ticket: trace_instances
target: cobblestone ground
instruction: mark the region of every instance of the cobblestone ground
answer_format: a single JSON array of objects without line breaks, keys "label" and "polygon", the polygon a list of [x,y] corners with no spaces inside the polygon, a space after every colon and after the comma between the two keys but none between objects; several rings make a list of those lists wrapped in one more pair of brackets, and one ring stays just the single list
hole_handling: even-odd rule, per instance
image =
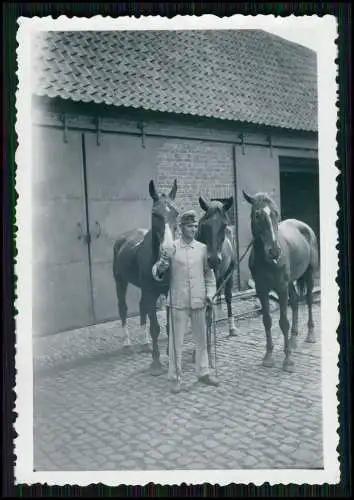
[{"label": "cobblestone ground", "polygon": [[[241,332],[237,338],[228,339],[226,322],[217,324],[217,365],[221,385],[217,388],[201,386],[196,380],[191,360],[192,346],[191,338],[187,335],[184,356],[183,391],[177,395],[170,394],[166,375],[151,377],[147,371],[151,358],[149,354],[139,352],[129,355],[123,353],[120,344],[117,322],[79,331],[60,334],[36,341],[35,349],[34,426],[34,462],[36,470],[229,469],[282,468],[323,468],[322,437],[320,305],[314,305],[317,344],[305,344],[307,311],[303,305],[300,309],[298,350],[294,353],[295,372],[290,374],[282,370],[283,356],[283,340],[278,324],[278,313],[273,311],[273,331],[275,366],[271,369],[262,367],[261,363],[265,350],[265,334],[260,316],[238,321]],[[165,353],[166,337],[162,334],[161,343],[161,360],[167,362]]]}]

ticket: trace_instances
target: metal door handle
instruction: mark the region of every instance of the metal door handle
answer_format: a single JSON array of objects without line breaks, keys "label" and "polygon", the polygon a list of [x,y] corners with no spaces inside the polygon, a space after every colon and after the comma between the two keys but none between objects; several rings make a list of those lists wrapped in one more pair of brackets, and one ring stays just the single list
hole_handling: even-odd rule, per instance
[{"label": "metal door handle", "polygon": [[96,221],[94,225],[94,230],[93,235],[97,240],[100,237],[101,233],[101,227],[98,221]]},{"label": "metal door handle", "polygon": [[77,233],[78,233],[77,237],[80,241],[80,239],[84,239],[85,242],[88,243],[91,241],[91,237],[89,233],[84,233],[82,227],[81,223],[77,223]]}]

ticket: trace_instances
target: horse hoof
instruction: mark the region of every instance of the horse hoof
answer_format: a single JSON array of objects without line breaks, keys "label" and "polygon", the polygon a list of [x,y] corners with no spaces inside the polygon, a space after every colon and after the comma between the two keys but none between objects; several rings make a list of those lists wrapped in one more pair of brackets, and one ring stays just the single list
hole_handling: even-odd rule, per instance
[{"label": "horse hoof", "polygon": [[142,344],[140,348],[140,352],[145,353],[150,353],[152,352],[152,348],[151,348],[150,344],[144,343],[146,344]]},{"label": "horse hoof", "polygon": [[267,368],[272,368],[274,365],[274,359],[271,357],[267,356],[263,359],[262,365]]},{"label": "horse hoof", "polygon": [[307,338],[305,340],[306,343],[316,343],[316,339],[314,333],[312,332],[313,333],[308,333]]},{"label": "horse hoof", "polygon": [[234,328],[233,328],[229,330],[229,337],[235,337],[239,335],[240,331],[238,329]]},{"label": "horse hoof", "polygon": [[294,363],[295,362],[287,360],[289,361],[284,361],[283,366],[283,370],[289,373],[293,373],[294,371]]},{"label": "horse hoof", "polygon": [[152,362],[152,363],[150,366],[150,374],[153,376],[160,376],[166,373],[167,373],[167,369],[159,362]]}]

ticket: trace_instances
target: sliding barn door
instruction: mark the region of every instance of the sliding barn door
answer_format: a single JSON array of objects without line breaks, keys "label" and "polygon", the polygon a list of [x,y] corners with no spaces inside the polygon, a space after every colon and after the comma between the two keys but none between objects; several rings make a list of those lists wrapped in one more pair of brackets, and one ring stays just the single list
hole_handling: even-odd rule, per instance
[{"label": "sliding barn door", "polygon": [[[277,154],[272,155],[269,148],[255,146],[243,148],[237,144],[234,148],[236,165],[236,174],[238,225],[239,256],[242,257],[252,239],[251,224],[250,218],[251,206],[248,204],[243,195],[243,190],[252,195],[258,192],[265,192],[270,194],[280,208],[280,192],[279,163]],[[240,276],[241,288],[247,288],[247,283],[250,277],[250,272],[248,266],[248,259],[249,255],[248,253],[240,264]]]},{"label": "sliding barn door", "polygon": [[[117,318],[118,312],[114,278],[112,273],[113,247],[116,238],[125,231],[135,228],[150,228],[152,201],[150,197],[148,185],[155,173],[154,152],[152,148],[143,148],[141,138],[137,136],[102,133],[99,145],[96,133],[85,133],[85,160],[87,180],[87,194],[89,225],[89,230],[92,236],[91,243],[91,263],[95,318],[97,322]],[[127,294],[128,314],[137,314],[139,310],[140,290],[129,284]]]}]

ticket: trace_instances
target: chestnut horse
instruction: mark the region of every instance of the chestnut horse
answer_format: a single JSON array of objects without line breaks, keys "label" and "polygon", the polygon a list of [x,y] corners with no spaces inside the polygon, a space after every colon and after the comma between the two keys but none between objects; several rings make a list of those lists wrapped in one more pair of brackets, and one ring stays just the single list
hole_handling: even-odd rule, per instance
[{"label": "chestnut horse", "polygon": [[[266,352],[263,362],[263,366],[270,367],[274,365],[273,354],[273,345],[271,332],[272,320],[269,309],[269,293],[272,289],[277,293],[279,300],[280,316],[279,325],[284,337],[284,349],[285,357],[283,365],[283,369],[290,372],[294,371],[294,362],[292,358],[292,350],[296,348],[298,333],[298,307],[299,297],[295,287],[296,281],[302,296],[306,288],[306,294],[308,310],[308,331],[306,342],[315,342],[314,325],[312,313],[314,278],[314,274],[318,267],[319,260],[317,239],[313,230],[305,223],[295,219],[280,220],[279,211],[275,203],[268,194],[258,193],[252,196],[243,191],[244,197],[251,206],[251,227],[253,238],[253,243],[249,258],[249,268],[255,284],[256,292],[262,308],[263,322],[266,334]],[[290,326],[287,316],[288,300],[292,310],[292,316],[291,339],[288,336]]]},{"label": "chestnut horse", "polygon": [[229,327],[229,336],[235,336],[239,333],[235,325],[232,310],[232,298],[233,274],[236,267],[236,253],[231,236],[227,228],[229,224],[228,213],[233,203],[233,198],[231,197],[224,201],[214,200],[208,203],[201,195],[198,202],[204,213],[199,221],[196,239],[203,243],[207,246],[208,258],[209,266],[213,269],[215,276],[219,302],[221,290],[224,288],[224,295],[227,308]]}]

